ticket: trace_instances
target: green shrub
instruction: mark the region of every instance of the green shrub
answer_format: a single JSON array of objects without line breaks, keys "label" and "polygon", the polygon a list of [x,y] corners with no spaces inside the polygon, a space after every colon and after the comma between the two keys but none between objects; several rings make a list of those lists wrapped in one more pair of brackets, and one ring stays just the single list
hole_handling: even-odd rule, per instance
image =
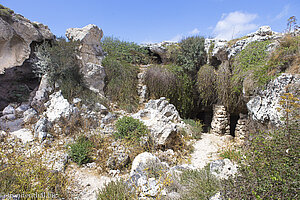
[{"label": "green shrub", "polygon": [[192,71],[198,71],[201,66],[205,64],[206,52],[205,54],[204,45],[205,40],[203,37],[197,36],[192,36],[184,39],[179,42],[179,51],[177,57],[177,64],[181,65],[185,70]]},{"label": "green shrub", "polygon": [[113,57],[117,60],[120,61],[124,61],[128,63],[135,64],[147,64],[151,61],[148,55],[148,51],[144,48],[140,46],[135,43],[131,42],[122,41],[116,38],[112,37],[104,37],[101,42],[101,46],[106,53],[107,53],[109,57]]},{"label": "green shrub", "polygon": [[35,73],[40,77],[45,74],[49,77],[49,79],[53,84],[58,83],[63,94],[65,98],[71,100],[75,97],[78,97],[81,92],[86,89],[83,83],[81,74],[79,71],[79,63],[76,58],[77,48],[76,50],[78,44],[75,42],[68,42],[64,39],[60,38],[52,45],[46,42],[36,48],[36,55],[39,60],[38,61],[35,67]]},{"label": "green shrub", "polygon": [[266,51],[271,41],[267,40],[268,41],[256,41],[249,44],[236,56],[234,65],[233,69],[233,73],[232,80],[234,86],[233,89],[241,93],[243,88],[241,84],[239,83],[243,81],[245,77],[250,76],[248,75],[253,74],[257,84],[252,86],[254,88],[266,84],[270,79],[271,81],[272,77],[268,75],[268,67],[265,66],[266,63],[268,58],[268,52]]},{"label": "green shrub", "polygon": [[130,112],[135,111],[138,105],[138,98],[137,87],[138,81],[137,77],[138,71],[138,67],[132,65],[125,62],[122,62],[111,57],[106,57],[102,63],[105,68],[106,75],[106,88],[104,89],[105,93],[112,101],[117,102],[121,108],[125,109]]},{"label": "green shrub", "polygon": [[201,139],[201,135],[203,130],[203,125],[200,120],[186,119],[182,120],[187,124],[191,126],[192,136],[195,139]]},{"label": "green shrub", "polygon": [[217,90],[216,73],[213,66],[207,65],[203,65],[198,72],[197,85],[199,92],[200,98],[203,105],[211,105],[216,103],[217,101]]},{"label": "green shrub", "polygon": [[136,192],[131,190],[133,189],[129,187],[124,180],[120,179],[120,180],[109,182],[111,183],[106,184],[104,188],[99,190],[97,199],[100,200],[127,200],[138,199],[138,196],[134,193]]},{"label": "green shrub", "polygon": [[240,163],[239,174],[240,175],[223,182],[224,192],[225,199],[234,199],[299,199],[300,175],[299,171],[300,167],[299,158],[300,160],[300,140],[299,123],[295,126],[290,128],[290,143],[286,136],[286,131],[283,129],[272,131],[268,133],[262,132],[251,134],[250,138],[252,138],[249,145],[244,148],[243,156],[245,161]]},{"label": "green shrub", "polygon": [[161,97],[165,97],[169,99],[170,103],[174,104],[177,109],[182,117],[187,118],[191,118],[195,114],[194,110],[195,106],[195,86],[194,82],[190,76],[186,73],[184,71],[182,67],[174,65],[169,65],[165,66],[154,66],[150,68],[146,71],[145,78],[145,83],[147,87],[149,94],[151,98],[155,98],[157,99]]},{"label": "green shrub", "polygon": [[123,138],[129,140],[135,140],[139,141],[141,137],[146,136],[149,132],[148,128],[140,120],[125,116],[121,118],[116,122],[116,126],[117,132],[114,133],[114,135],[118,138]]},{"label": "green shrub", "polygon": [[87,140],[89,139],[83,136],[80,136],[76,141],[75,143],[70,145],[70,150],[69,154],[72,160],[78,164],[79,165],[85,164],[91,161],[92,160],[90,156],[92,149],[93,145],[92,145],[91,141]]},{"label": "green shrub", "polygon": [[182,200],[209,199],[218,192],[221,188],[220,182],[219,181],[215,176],[210,173],[209,168],[210,167],[205,167],[205,168],[197,170],[183,170],[182,174],[178,177],[173,178],[173,184],[171,184],[171,189],[176,190],[180,193],[181,197]]}]

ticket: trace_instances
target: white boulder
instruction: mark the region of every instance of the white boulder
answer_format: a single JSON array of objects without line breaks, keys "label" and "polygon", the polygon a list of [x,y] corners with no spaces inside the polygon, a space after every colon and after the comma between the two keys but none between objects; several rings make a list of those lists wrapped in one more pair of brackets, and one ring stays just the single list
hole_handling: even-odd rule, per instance
[{"label": "white boulder", "polygon": [[172,144],[173,140],[175,140],[180,127],[182,127],[181,119],[178,112],[173,104],[171,104],[163,97],[157,100],[151,100],[146,104],[144,109],[139,111],[138,113],[132,115],[132,117],[141,120],[149,128],[151,135],[152,139],[153,139],[156,146]]}]

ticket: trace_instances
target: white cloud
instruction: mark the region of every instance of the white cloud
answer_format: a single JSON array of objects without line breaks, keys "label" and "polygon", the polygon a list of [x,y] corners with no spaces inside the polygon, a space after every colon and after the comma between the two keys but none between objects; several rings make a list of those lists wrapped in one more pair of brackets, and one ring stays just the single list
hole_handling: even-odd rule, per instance
[{"label": "white cloud", "polygon": [[175,36],[169,41],[176,42],[180,41],[183,37],[183,35],[181,34],[179,34]]},{"label": "white cloud", "polygon": [[277,20],[282,19],[282,18],[287,16],[290,8],[290,5],[285,5],[283,9],[275,18],[275,20]]},{"label": "white cloud", "polygon": [[252,14],[237,11],[227,14],[223,14],[221,18],[218,22],[214,29],[213,33],[216,35],[216,38],[229,40],[248,33],[257,29],[258,25],[251,23],[259,16],[256,14]]},{"label": "white cloud", "polygon": [[196,28],[188,33],[190,34],[188,35],[196,35],[200,33],[200,31]]},{"label": "white cloud", "polygon": [[177,42],[181,40],[186,36],[191,36],[199,34],[200,32],[198,28],[197,28],[193,29],[194,30],[187,32],[189,33],[183,34],[178,34],[175,36],[170,40],[168,41]]}]

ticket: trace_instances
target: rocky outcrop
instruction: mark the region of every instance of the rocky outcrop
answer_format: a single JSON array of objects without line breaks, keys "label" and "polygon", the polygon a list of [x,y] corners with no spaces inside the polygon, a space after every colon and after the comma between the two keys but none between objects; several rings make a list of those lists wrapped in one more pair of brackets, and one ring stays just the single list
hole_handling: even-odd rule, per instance
[{"label": "rocky outcrop", "polygon": [[290,92],[295,95],[299,95],[300,81],[300,75],[283,74],[268,84],[265,90],[259,92],[257,96],[252,97],[247,104],[248,112],[252,119],[261,123],[265,124],[269,124],[278,126],[282,124],[281,118],[283,114],[276,109],[280,108],[279,101],[281,100],[281,96],[285,93]]},{"label": "rocky outcrop", "polygon": [[21,66],[26,59],[28,59],[31,53],[31,47],[30,45],[34,42],[41,42],[44,40],[52,40],[54,37],[48,27],[40,23],[30,21],[24,17],[20,15],[12,13],[9,20],[0,16],[0,74],[3,74],[5,69],[17,66]]},{"label": "rocky outcrop", "polygon": [[151,177],[149,174],[149,169],[154,166],[166,175],[166,173],[169,169],[169,166],[165,163],[161,162],[157,157],[150,153],[146,152],[139,154],[134,160],[132,164],[132,168],[130,173],[130,177],[128,183],[131,187],[136,188],[138,188],[139,192],[139,197],[142,198],[149,197],[153,198],[157,197],[158,194],[165,196],[166,195],[166,191],[163,187],[162,181],[155,178],[156,177]]},{"label": "rocky outcrop", "polygon": [[151,134],[152,140],[153,138],[155,146],[166,146],[170,145],[171,146],[176,139],[178,135],[180,128],[184,126],[183,121],[181,124],[181,119],[178,112],[173,104],[168,104],[170,103],[163,97],[157,100],[151,100],[145,105],[145,109],[141,110],[137,113],[131,116],[140,120],[149,128]]},{"label": "rocky outcrop", "polygon": [[95,25],[90,24],[82,28],[73,28],[67,29],[66,34],[67,38],[72,41],[76,41],[80,43],[78,59],[80,60],[81,67],[81,71],[83,75],[84,81],[89,88],[91,90],[95,92],[99,93],[103,95],[104,81],[105,76],[106,76],[104,68],[101,66],[101,62],[104,56],[104,53],[101,47],[100,41],[103,36],[103,32],[100,28]]},{"label": "rocky outcrop", "polygon": [[249,34],[241,38],[235,39],[229,41],[218,39],[206,39],[205,42],[205,51],[207,52],[208,58],[208,63],[214,65],[215,62],[219,63],[225,60],[229,60],[243,50],[246,46],[252,42],[257,41],[263,41],[273,39],[277,39],[282,38],[283,34],[275,32],[271,30],[270,26],[261,26],[256,32],[252,33]]},{"label": "rocky outcrop", "polygon": [[221,105],[214,105],[213,113],[213,117],[211,125],[211,132],[214,134],[226,135],[230,135],[230,117],[229,113],[226,110],[225,106]]},{"label": "rocky outcrop", "polygon": [[169,60],[169,55],[166,53],[168,52],[167,48],[168,46],[176,44],[176,42],[167,41],[163,41],[165,42],[150,44],[146,44],[142,46],[146,48],[153,54],[159,56],[161,62],[163,63],[167,63]]}]

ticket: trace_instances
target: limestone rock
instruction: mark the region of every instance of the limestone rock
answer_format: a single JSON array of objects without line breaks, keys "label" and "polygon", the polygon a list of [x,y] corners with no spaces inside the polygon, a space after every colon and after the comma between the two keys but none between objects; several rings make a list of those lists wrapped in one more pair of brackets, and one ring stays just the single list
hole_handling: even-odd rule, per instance
[{"label": "limestone rock", "polygon": [[34,138],[31,131],[27,129],[23,128],[25,129],[21,129],[10,133],[11,135],[15,136],[20,139],[21,139],[23,143],[28,143],[33,141],[34,139]]},{"label": "limestone rock", "polygon": [[70,120],[78,115],[78,108],[75,107],[70,104],[69,103],[63,96],[61,93],[61,90],[50,95],[49,100],[46,104],[47,109],[44,114],[51,123],[59,122],[61,119],[61,118],[65,119],[69,121]]},{"label": "limestone rock", "polygon": [[104,94],[103,90],[104,86],[104,79],[106,75],[104,69],[101,65],[101,62],[104,56],[104,53],[101,47],[100,41],[103,36],[103,32],[100,28],[95,25],[90,24],[82,28],[71,28],[67,29],[66,34],[67,38],[72,41],[76,41],[80,43],[78,59],[80,60],[81,66],[81,71],[83,75],[84,80],[88,87],[93,91],[99,93],[103,95]]},{"label": "limestone rock", "polygon": [[132,163],[132,167],[131,170],[130,175],[132,175],[138,171],[142,171],[147,167],[146,164],[152,161],[155,162],[160,162],[160,161],[157,157],[152,154],[148,152],[144,152],[136,156]]},{"label": "limestone rock", "polygon": [[149,128],[151,136],[156,146],[165,145],[170,145],[170,147],[175,140],[180,127],[182,127],[181,119],[178,112],[173,104],[169,104],[169,102],[163,97],[157,100],[151,100],[146,104],[144,109],[132,115],[132,117],[141,120]]},{"label": "limestone rock", "polygon": [[280,98],[283,94],[287,92],[291,92],[299,95],[300,77],[299,75],[283,74],[274,80],[270,82],[265,90],[260,91],[258,95],[251,98],[247,105],[248,110],[249,114],[253,120],[266,124],[269,124],[277,126],[282,125],[283,122],[281,120],[282,114],[276,109],[280,107],[279,102],[281,98]]},{"label": "limestone rock", "polygon": [[35,109],[31,108],[27,110],[23,113],[24,121],[23,119],[24,123],[33,123],[37,120],[38,116],[37,111]]},{"label": "limestone rock", "polygon": [[[139,196],[141,198],[152,197],[156,197],[159,193],[164,196],[166,195],[166,191],[164,188],[161,192],[161,188],[163,188],[163,187],[162,183],[154,178],[147,175],[147,168],[149,168],[149,164],[151,164],[163,166],[164,164],[155,156],[150,153],[146,152],[139,154],[134,160],[132,164],[132,169],[131,169],[129,181],[128,180],[129,185],[135,185],[132,187],[139,188],[140,191]],[[166,164],[165,166],[167,169],[169,168]]]},{"label": "limestone rock", "polygon": [[149,49],[149,51],[155,54],[159,55],[160,58],[162,63],[167,63],[169,59],[167,53],[167,46],[173,45],[177,43],[175,42],[167,41],[163,41],[165,42],[151,44],[147,44],[143,45],[145,48]]},{"label": "limestone rock", "polygon": [[211,162],[210,167],[210,172],[216,176],[221,179],[228,179],[232,174],[232,176],[236,174],[237,172],[237,165],[233,164],[229,159],[225,159],[223,160],[218,160]]},{"label": "limestone rock", "polygon": [[52,40],[54,37],[48,27],[36,22],[31,22],[23,16],[19,15],[13,13],[9,21],[4,19],[0,17],[0,74],[3,74],[5,69],[17,66],[21,66],[25,60],[29,58],[31,51],[30,46],[32,42],[40,42],[44,40]]},{"label": "limestone rock", "polygon": [[110,156],[107,162],[107,167],[114,170],[121,169],[127,165],[130,161],[130,157],[129,156],[130,153],[124,146],[117,144],[111,149],[113,149],[113,153]]},{"label": "limestone rock", "polygon": [[261,26],[256,32],[248,34],[245,39],[238,40],[232,47],[230,47],[227,49],[228,55],[229,58],[234,56],[241,51],[249,44],[252,42],[257,41],[263,41],[271,39],[277,39],[282,37],[283,35],[280,33],[273,32],[269,26]]},{"label": "limestone rock", "polygon": [[47,76],[48,75],[43,75],[41,79],[41,81],[38,90],[37,90],[33,99],[31,103],[31,106],[39,110],[42,110],[44,105],[43,104],[49,99],[49,95],[53,90],[53,89],[50,85],[49,80]]},{"label": "limestone rock", "polygon": [[40,139],[38,140],[43,141],[47,136],[48,129],[50,126],[49,122],[48,122],[47,118],[43,117],[42,118],[38,120],[34,127],[34,137]]},{"label": "limestone rock", "polygon": [[235,39],[231,41],[228,41],[215,38],[216,39],[206,39],[205,42],[205,50],[208,56],[208,64],[210,64],[214,65],[214,62],[217,62],[217,64],[224,61],[225,60],[229,60],[243,50],[246,46],[252,42],[257,41],[263,41],[271,39],[277,39],[282,38],[283,34],[272,31],[270,27],[268,26],[261,26],[256,32],[252,33],[249,34],[244,37],[239,39]]},{"label": "limestone rock", "polygon": [[8,106],[4,108],[2,112],[3,114],[4,115],[15,114],[15,108],[13,106],[9,105]]}]

